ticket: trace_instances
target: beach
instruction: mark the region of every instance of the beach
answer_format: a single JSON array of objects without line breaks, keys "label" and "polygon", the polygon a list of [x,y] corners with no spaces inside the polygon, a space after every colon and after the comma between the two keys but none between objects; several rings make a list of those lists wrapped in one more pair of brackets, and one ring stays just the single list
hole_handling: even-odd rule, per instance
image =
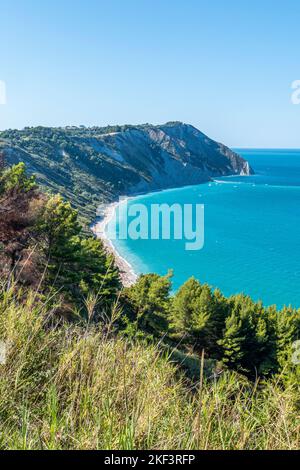
[{"label": "beach", "polygon": [[120,272],[120,276],[122,283],[124,287],[129,287],[135,283],[138,277],[134,271],[132,267],[119,253],[115,247],[112,242],[108,237],[106,233],[106,229],[107,225],[111,222],[115,214],[116,209],[121,202],[125,202],[123,197],[122,201],[114,202],[107,205],[103,211],[103,214],[97,220],[91,228],[96,237],[101,239],[107,252],[113,254],[115,259],[115,263],[118,268]]}]

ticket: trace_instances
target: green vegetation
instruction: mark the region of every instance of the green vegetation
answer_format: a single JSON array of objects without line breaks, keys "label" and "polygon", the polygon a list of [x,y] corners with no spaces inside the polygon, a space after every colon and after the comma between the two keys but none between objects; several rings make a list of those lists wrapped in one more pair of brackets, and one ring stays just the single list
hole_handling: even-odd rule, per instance
[{"label": "green vegetation", "polygon": [[[292,384],[282,388],[279,377],[263,382],[251,382],[234,372],[226,371],[217,379],[204,378],[193,383],[187,380],[161,348],[139,341],[129,340],[116,333],[111,318],[101,326],[90,324],[57,324],[56,310],[37,300],[36,293],[27,292],[26,301],[21,300],[13,288],[0,292],[0,337],[8,346],[6,365],[0,365],[0,449],[228,449],[299,449],[299,409],[297,403],[299,395]],[[198,365],[200,377],[201,363],[199,359]]]},{"label": "green vegetation", "polygon": [[70,203],[66,202],[58,195],[50,197],[40,193],[32,177],[26,178],[24,165],[20,163],[4,171],[0,179],[0,275],[3,279],[8,278],[10,283],[15,280],[20,285],[35,288],[45,295],[50,292],[58,293],[62,299],[67,313],[69,309],[69,304],[73,303],[77,306],[79,316],[87,317],[87,313],[84,302],[84,296],[88,293],[95,296],[101,295],[101,308],[110,307],[117,297],[120,286],[119,275],[112,257],[106,254],[100,241],[91,236],[85,237],[80,226],[77,211],[71,207]]},{"label": "green vegetation", "polygon": [[36,186],[35,178],[34,176],[28,177],[25,172],[25,165],[23,162],[16,165],[11,168],[5,170],[0,176],[0,195],[14,191],[27,193]]},{"label": "green vegetation", "polygon": [[[97,151],[89,141],[94,136],[100,135],[104,132],[99,128],[93,129],[84,135],[84,128],[53,129],[39,127],[35,128],[26,128],[22,131],[12,130],[0,132],[0,151],[8,148],[15,150],[7,155],[11,164],[25,162],[30,172],[35,174],[38,181],[45,189],[53,194],[60,193],[66,199],[71,200],[74,207],[80,210],[80,214],[85,224],[90,223],[95,217],[96,210],[100,203],[113,200],[120,191],[118,169],[114,167],[113,162]],[[128,178],[126,171],[124,176]]]},{"label": "green vegetation", "polygon": [[112,126],[87,128],[83,126],[79,127],[54,128],[38,127],[28,127],[22,130],[8,130],[0,132],[0,154],[3,150],[11,165],[21,162],[25,162],[29,172],[35,174],[38,182],[46,190],[53,194],[59,193],[66,199],[72,201],[73,206],[80,211],[81,219],[86,225],[94,220],[97,207],[104,202],[111,201],[119,194],[123,194],[126,187],[131,183],[136,183],[139,179],[138,174],[128,167],[115,160],[105,153],[98,139],[105,134],[120,132],[136,129],[143,129],[148,126]]},{"label": "green vegetation", "polygon": [[32,177],[27,177],[22,163],[5,170],[0,160],[0,340],[6,346],[6,362],[0,366],[0,449],[100,449],[299,449],[299,415],[300,367],[292,362],[293,344],[300,336],[300,311],[287,307],[278,312],[275,307],[266,308],[243,294],[227,298],[191,277],[175,295],[171,294],[171,272],[162,277],[155,274],[142,275],[133,287],[122,289],[114,260],[105,251],[100,240],[84,236],[76,211],[60,195],[50,196],[42,193]]},{"label": "green vegetation", "polygon": [[291,359],[292,353],[291,346],[300,338],[300,310],[284,308],[278,312],[275,307],[264,308],[261,303],[257,303],[247,296],[243,295],[236,295],[226,299],[218,290],[212,291],[208,285],[203,285],[193,278],[189,279],[178,291],[174,296],[170,296],[170,275],[163,277],[152,274],[141,276],[134,286],[124,290],[121,299],[125,297],[125,305],[130,305],[131,309],[130,320],[136,322],[138,328],[147,334],[151,334],[158,339],[164,336],[167,342],[174,345],[180,343],[180,349],[186,353],[196,352],[199,357],[204,349],[206,357],[215,360],[219,367],[235,370],[253,380],[258,377],[265,378],[284,372],[285,376],[290,378],[296,382],[300,379],[299,368],[293,366]]}]

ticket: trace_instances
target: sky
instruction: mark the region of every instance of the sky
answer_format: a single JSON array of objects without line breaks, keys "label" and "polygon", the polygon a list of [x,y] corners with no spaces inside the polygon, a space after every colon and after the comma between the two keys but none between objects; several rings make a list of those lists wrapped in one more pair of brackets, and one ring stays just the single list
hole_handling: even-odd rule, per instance
[{"label": "sky", "polygon": [[13,0],[0,0],[0,82],[5,83],[6,104],[0,104],[0,129],[41,125],[45,126],[129,124],[150,123],[156,124],[177,120],[192,124],[211,137],[232,147],[261,147],[300,148],[300,106],[292,103],[292,83],[300,78],[300,53],[299,30],[300,0],[205,0]]}]

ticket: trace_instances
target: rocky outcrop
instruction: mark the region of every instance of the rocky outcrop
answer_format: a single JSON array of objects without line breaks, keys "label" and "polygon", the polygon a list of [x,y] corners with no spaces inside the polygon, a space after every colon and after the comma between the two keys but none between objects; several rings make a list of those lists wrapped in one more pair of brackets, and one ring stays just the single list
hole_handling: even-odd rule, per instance
[{"label": "rocky outcrop", "polygon": [[128,188],[130,192],[145,191],[152,189],[159,189],[187,184],[195,184],[207,180],[207,176],[201,167],[196,167],[186,160],[180,152],[175,152],[173,148],[173,139],[170,139],[158,129],[150,129],[138,129],[128,130],[117,135],[107,136],[102,137],[105,144],[105,153],[118,161],[122,161],[122,165],[128,169],[134,174],[138,174],[138,179],[130,184]]},{"label": "rocky outcrop", "polygon": [[90,141],[90,145],[106,156],[125,166],[133,172],[139,172],[139,181],[132,184],[131,191],[154,189],[196,184],[206,181],[215,176],[236,174],[247,175],[254,173],[249,163],[227,147],[212,140],[191,125],[176,122],[158,126],[145,125],[134,128],[129,128],[120,132],[107,133]]}]

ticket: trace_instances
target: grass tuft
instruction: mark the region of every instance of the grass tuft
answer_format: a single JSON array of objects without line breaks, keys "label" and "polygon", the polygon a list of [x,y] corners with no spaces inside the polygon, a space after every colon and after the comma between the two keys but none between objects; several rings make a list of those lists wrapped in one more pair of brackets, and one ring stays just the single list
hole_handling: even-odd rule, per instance
[{"label": "grass tuft", "polygon": [[[7,362],[0,366],[0,449],[7,449],[237,449],[298,449],[300,423],[296,393],[292,385],[284,389],[274,380],[261,384],[251,382],[235,373],[227,371],[217,379],[206,379],[203,373],[203,361],[199,360],[199,385],[191,384],[180,372],[177,366],[161,353],[158,346],[131,341],[113,335],[111,323],[103,329],[92,324],[78,325],[56,325],[53,311],[47,302],[41,303],[34,293],[17,297],[13,288],[0,292],[0,340],[5,342],[7,349]],[[90,312],[92,317],[93,306],[91,298]],[[112,318],[118,315],[117,309],[112,314]]]}]

